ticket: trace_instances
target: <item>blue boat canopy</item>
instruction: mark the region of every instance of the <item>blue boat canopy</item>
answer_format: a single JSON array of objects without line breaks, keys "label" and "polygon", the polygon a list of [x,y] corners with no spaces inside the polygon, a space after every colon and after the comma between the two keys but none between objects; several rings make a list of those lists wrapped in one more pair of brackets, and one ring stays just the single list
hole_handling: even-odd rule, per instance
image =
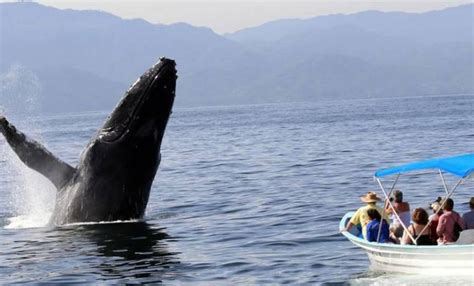
[{"label": "blue boat canopy", "polygon": [[397,174],[401,174],[416,170],[437,169],[444,171],[463,178],[469,176],[474,170],[474,153],[472,154],[468,154],[457,156],[445,158],[441,158],[415,162],[391,168],[383,169],[376,171],[375,177],[383,177],[388,175]]}]

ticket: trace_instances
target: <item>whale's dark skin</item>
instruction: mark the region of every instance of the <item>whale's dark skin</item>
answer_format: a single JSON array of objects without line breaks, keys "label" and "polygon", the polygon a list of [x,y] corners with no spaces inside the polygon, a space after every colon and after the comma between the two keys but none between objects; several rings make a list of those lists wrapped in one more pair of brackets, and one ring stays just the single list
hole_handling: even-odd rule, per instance
[{"label": "whale's dark skin", "polygon": [[160,163],[160,149],[162,140],[174,101],[177,75],[174,60],[164,58],[142,75],[130,88],[108,118],[103,126],[91,140],[81,155],[78,166],[73,167],[57,158],[37,142],[28,138],[7,121],[5,117],[0,116],[0,131],[21,160],[28,166],[47,177],[57,188],[56,203],[50,223],[56,225],[79,222],[93,222],[138,219],[143,217],[148,200],[151,186]]}]

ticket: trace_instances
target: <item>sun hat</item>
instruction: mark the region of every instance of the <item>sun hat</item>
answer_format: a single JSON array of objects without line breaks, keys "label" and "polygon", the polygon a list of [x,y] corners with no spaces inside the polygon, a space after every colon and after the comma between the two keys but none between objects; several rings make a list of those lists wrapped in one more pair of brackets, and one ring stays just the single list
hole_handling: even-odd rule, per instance
[{"label": "sun hat", "polygon": [[441,206],[442,205],[438,202],[436,201],[432,203],[430,207],[435,211],[433,212],[438,212],[440,210]]},{"label": "sun hat", "polygon": [[360,198],[362,202],[371,203],[382,200],[378,197],[377,198],[377,194],[373,192],[369,192],[364,196],[360,197]]}]

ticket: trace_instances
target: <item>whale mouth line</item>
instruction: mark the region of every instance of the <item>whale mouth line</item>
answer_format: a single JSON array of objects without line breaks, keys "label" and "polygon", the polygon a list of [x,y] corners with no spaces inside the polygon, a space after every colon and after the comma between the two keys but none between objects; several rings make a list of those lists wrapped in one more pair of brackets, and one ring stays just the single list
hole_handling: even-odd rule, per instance
[{"label": "whale mouth line", "polygon": [[[142,108],[146,100],[151,95],[153,87],[155,87],[156,83],[159,79],[162,74],[169,68],[167,64],[163,64],[154,74],[153,78],[134,105],[133,109],[126,118],[125,120],[117,125],[106,128],[101,131],[99,137],[104,143],[113,143],[119,141],[123,138],[128,134],[130,130],[130,126],[137,120],[139,116],[139,112]],[[135,84],[139,83],[141,79],[139,79]],[[134,85],[132,85],[131,90]]]}]

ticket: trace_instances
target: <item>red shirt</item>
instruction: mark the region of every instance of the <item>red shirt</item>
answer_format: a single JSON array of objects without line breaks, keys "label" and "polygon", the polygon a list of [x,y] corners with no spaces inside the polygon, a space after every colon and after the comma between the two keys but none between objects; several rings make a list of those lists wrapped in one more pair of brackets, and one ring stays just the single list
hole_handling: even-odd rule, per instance
[{"label": "red shirt", "polygon": [[[430,224],[430,236],[433,241],[437,241],[438,238],[438,234],[436,232],[439,220],[440,215],[438,214],[434,214]],[[430,217],[431,219],[431,216]]]},{"label": "red shirt", "polygon": [[455,242],[454,233],[454,226],[456,221],[459,224],[463,230],[464,228],[464,223],[462,219],[459,214],[454,211],[444,211],[443,215],[440,216],[438,224],[436,231],[439,236],[440,241],[443,243],[451,242]]}]

